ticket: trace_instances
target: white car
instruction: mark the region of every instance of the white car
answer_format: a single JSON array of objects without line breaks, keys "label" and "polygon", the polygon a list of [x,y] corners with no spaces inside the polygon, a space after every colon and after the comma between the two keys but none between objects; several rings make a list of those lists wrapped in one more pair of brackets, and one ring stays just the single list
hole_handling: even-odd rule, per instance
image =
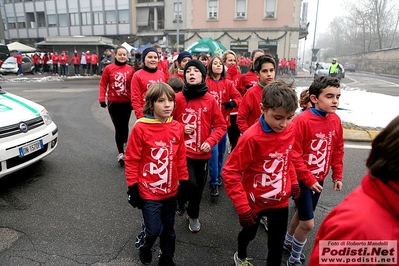
[{"label": "white car", "polygon": [[19,170],[40,160],[51,153],[57,147],[58,141],[58,129],[56,125],[52,120],[47,110],[41,105],[3,90],[0,88],[0,178]]}]

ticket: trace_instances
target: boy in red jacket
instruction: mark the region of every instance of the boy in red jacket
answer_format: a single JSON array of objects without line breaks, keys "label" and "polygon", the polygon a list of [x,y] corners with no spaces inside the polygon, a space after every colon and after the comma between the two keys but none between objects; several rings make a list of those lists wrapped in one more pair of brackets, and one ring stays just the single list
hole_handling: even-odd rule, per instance
[{"label": "boy in red jacket", "polygon": [[178,208],[177,215],[183,216],[185,209],[186,204],[189,224],[189,230],[194,233],[200,231],[201,225],[198,218],[200,209],[200,204],[204,187],[206,183],[208,172],[208,159],[211,158],[211,150],[222,138],[226,133],[227,127],[226,122],[214,97],[208,92],[208,88],[205,81],[206,77],[206,69],[200,60],[191,60],[185,65],[184,72],[184,86],[182,92],[177,94],[176,99],[176,108],[174,112],[174,118],[184,125],[185,139],[185,144],[187,152],[187,164],[189,171],[189,180],[180,183],[178,198]]},{"label": "boy in red jacket", "polygon": [[288,209],[289,199],[291,195],[295,198],[299,197],[300,192],[293,165],[291,161],[293,145],[295,141],[295,126],[290,123],[295,115],[298,101],[297,96],[291,85],[280,81],[267,85],[263,91],[262,102],[260,106],[262,113],[258,121],[241,136],[236,147],[229,156],[224,166],[222,174],[227,194],[231,199],[237,211],[242,229],[238,236],[238,250],[234,255],[235,266],[248,265],[247,246],[255,237],[262,216],[266,216],[269,224],[267,265],[272,266],[280,265],[283,251],[282,246],[288,218]]},{"label": "boy in red jacket", "polygon": [[294,121],[297,127],[296,139],[294,147],[293,160],[301,189],[301,196],[295,201],[297,209],[291,221],[284,243],[284,249],[291,254],[287,263],[288,266],[294,265],[297,266],[302,265],[305,258],[302,251],[307,239],[308,234],[314,227],[314,211],[323,188],[323,183],[328,174],[331,166],[333,173],[332,172],[333,189],[339,192],[342,188],[343,161],[344,151],[343,129],[340,118],[335,113],[339,104],[340,92],[340,79],[322,76],[315,79],[309,88],[309,97],[313,107],[307,109],[296,117]]},{"label": "boy in red jacket", "polygon": [[150,85],[146,95],[143,111],[145,116],[137,120],[129,138],[125,156],[126,178],[128,187],[129,203],[134,207],[141,209],[144,221],[142,227],[142,231],[137,238],[136,246],[139,250],[140,261],[145,265],[149,265],[152,260],[152,247],[159,236],[161,253],[158,266],[171,266],[175,265],[173,261],[176,236],[174,228],[176,205],[176,197],[178,190],[178,183],[189,178],[186,163],[186,149],[184,143],[184,129],[180,123],[172,119],[172,115],[175,105],[175,93],[170,86],[162,82],[158,82]]},{"label": "boy in red jacket", "polygon": [[256,59],[254,63],[254,67],[255,73],[258,77],[258,82],[246,92],[238,109],[237,122],[238,127],[241,133],[243,133],[252,125],[258,120],[261,113],[259,106],[261,102],[262,98],[262,92],[264,87],[273,81],[274,81],[276,64],[274,60],[271,56],[266,55],[262,55]]}]

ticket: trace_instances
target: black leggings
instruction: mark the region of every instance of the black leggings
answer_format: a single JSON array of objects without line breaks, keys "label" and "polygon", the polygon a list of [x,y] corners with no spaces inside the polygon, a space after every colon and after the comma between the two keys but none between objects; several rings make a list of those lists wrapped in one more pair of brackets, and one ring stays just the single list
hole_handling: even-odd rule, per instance
[{"label": "black leggings", "polygon": [[207,181],[208,169],[208,159],[193,159],[187,157],[187,166],[188,168],[189,180],[185,181],[180,181],[180,184],[178,192],[178,204],[181,209],[188,202],[187,213],[189,217],[195,219],[199,217],[200,205],[202,197],[203,191]]},{"label": "black leggings", "polygon": [[130,102],[108,102],[108,109],[110,116],[115,128],[115,139],[118,151],[118,153],[124,153],[124,144],[127,143],[129,132],[129,122],[131,114],[132,108]]},{"label": "black leggings", "polygon": [[242,231],[238,234],[238,258],[247,258],[247,249],[248,245],[255,237],[258,230],[259,223],[262,216],[267,216],[268,226],[268,250],[267,265],[271,266],[280,265],[281,263],[283,248],[283,244],[285,237],[286,230],[288,217],[288,207],[282,207],[284,208],[271,209],[267,209],[257,213],[258,217],[256,225],[251,227],[243,227]]},{"label": "black leggings", "polygon": [[240,136],[240,131],[236,122],[237,116],[236,114],[234,115],[230,115],[230,121],[231,125],[228,128],[228,134],[229,140],[231,147],[231,151],[234,149],[237,144],[238,140],[238,139]]}]

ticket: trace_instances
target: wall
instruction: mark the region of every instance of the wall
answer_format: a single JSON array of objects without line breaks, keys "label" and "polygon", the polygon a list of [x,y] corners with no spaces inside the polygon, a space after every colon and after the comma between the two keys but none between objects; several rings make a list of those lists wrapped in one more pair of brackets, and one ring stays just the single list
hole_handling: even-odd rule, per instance
[{"label": "wall", "polygon": [[[362,53],[344,56],[337,58],[340,63],[344,65],[347,62],[355,63],[357,65],[357,69],[362,71],[373,72],[377,74],[399,75],[399,47],[396,48],[387,49],[366,53]],[[327,62],[331,62],[331,58],[327,61]]]}]

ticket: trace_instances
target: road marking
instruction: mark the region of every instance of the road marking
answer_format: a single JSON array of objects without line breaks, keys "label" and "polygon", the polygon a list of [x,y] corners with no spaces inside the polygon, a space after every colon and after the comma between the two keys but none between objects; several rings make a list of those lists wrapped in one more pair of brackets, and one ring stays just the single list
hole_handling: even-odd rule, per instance
[{"label": "road marking", "polygon": [[364,145],[360,145],[348,144],[344,144],[344,148],[357,149],[371,149],[371,145],[368,146]]}]

